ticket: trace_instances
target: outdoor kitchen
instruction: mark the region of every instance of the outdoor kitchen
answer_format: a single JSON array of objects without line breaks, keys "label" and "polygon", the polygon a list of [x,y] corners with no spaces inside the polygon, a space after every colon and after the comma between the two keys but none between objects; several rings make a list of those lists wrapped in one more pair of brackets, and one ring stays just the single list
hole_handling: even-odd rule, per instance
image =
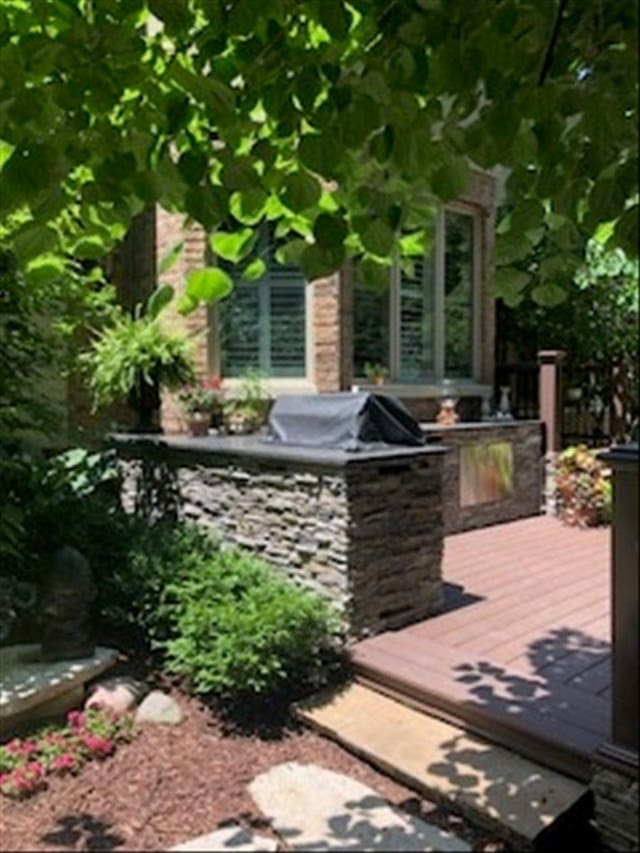
[{"label": "outdoor kitchen", "polygon": [[419,424],[400,402],[389,396],[362,392],[315,395],[281,395],[273,405],[266,434],[200,437],[120,434],[112,437],[124,471],[123,501],[127,510],[191,520],[209,527],[226,543],[256,552],[286,577],[331,599],[343,614],[348,635],[358,638],[409,625],[439,611],[444,601],[442,567],[444,534],[538,513],[540,506],[540,431],[538,422]]}]

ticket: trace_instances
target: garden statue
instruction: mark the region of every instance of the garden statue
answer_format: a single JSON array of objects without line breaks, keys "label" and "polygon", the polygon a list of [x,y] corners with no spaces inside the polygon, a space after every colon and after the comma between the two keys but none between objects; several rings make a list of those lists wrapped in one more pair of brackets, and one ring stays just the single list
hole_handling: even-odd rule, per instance
[{"label": "garden statue", "polygon": [[81,553],[72,547],[65,546],[54,553],[52,570],[44,585],[42,604],[42,656],[45,661],[51,661],[92,657],[95,652],[92,625],[92,607],[96,594],[89,563]]}]

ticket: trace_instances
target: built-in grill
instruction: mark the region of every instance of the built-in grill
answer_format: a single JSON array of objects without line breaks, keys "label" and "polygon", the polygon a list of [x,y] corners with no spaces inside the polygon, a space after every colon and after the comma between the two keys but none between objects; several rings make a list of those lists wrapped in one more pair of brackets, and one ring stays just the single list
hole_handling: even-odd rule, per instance
[{"label": "built-in grill", "polygon": [[354,393],[344,392],[312,395],[282,395],[277,398],[270,413],[268,440],[278,444],[332,448],[352,452],[365,451],[392,445],[421,446],[426,442],[417,421],[400,401],[388,395],[363,392]]}]

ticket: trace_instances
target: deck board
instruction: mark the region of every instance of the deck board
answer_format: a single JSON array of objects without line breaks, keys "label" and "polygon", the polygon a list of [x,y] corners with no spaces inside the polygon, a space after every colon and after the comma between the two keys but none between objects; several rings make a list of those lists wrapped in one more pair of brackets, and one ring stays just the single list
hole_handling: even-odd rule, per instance
[{"label": "deck board", "polygon": [[357,643],[351,654],[357,671],[367,680],[419,700],[426,698],[437,706],[451,709],[480,728],[485,721],[499,739],[501,726],[508,740],[531,753],[545,744],[549,745],[549,763],[561,766],[563,751],[572,761],[577,755],[586,767],[594,750],[609,736],[611,709],[610,608],[610,535],[608,529],[582,530],[568,527],[549,517],[537,517],[446,537],[442,576],[448,584],[445,611],[416,625]]}]

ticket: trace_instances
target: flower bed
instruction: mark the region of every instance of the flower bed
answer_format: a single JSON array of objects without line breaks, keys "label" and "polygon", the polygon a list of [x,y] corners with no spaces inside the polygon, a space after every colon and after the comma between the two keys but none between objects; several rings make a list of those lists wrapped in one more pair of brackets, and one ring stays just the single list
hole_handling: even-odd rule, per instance
[{"label": "flower bed", "polygon": [[583,445],[566,448],[556,460],[555,484],[557,496],[558,516],[568,524],[585,527],[596,526],[611,523],[611,488],[610,471],[597,457],[597,453]]},{"label": "flower bed", "polygon": [[133,719],[128,715],[118,717],[99,709],[91,709],[84,712],[72,711],[68,714],[66,728],[47,727],[32,738],[26,739],[15,738],[0,748],[0,792],[6,796],[18,798],[30,796],[46,786],[46,776],[53,774],[60,775],[77,772],[87,761],[106,758],[114,752],[118,743],[129,741],[134,736]]}]

